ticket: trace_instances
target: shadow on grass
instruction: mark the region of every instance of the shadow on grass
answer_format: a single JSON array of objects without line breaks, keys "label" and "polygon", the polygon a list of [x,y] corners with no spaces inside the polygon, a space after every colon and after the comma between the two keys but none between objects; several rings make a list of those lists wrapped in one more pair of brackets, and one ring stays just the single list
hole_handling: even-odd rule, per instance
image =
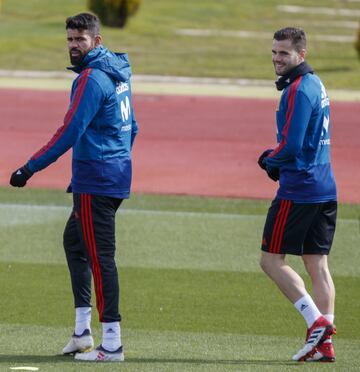
[{"label": "shadow on grass", "polygon": [[[165,364],[193,364],[202,365],[200,364],[209,365],[272,365],[274,366],[279,365],[300,366],[303,364],[286,360],[247,360],[243,359],[233,360],[216,359],[182,358],[145,358],[137,357],[139,358],[130,357],[125,359],[125,363],[154,364],[158,363]],[[53,356],[49,355],[44,356],[30,355],[0,355],[0,365],[3,364],[32,364],[34,365],[44,363],[49,363],[54,364],[61,363],[76,363],[87,364],[87,362],[75,361],[72,356],[56,355]]]},{"label": "shadow on grass", "polygon": [[239,359],[235,360],[213,359],[209,359],[173,358],[126,358],[126,362],[131,363],[171,363],[197,364],[220,365],[290,365],[297,366],[301,364],[294,362],[286,360],[251,360]]}]

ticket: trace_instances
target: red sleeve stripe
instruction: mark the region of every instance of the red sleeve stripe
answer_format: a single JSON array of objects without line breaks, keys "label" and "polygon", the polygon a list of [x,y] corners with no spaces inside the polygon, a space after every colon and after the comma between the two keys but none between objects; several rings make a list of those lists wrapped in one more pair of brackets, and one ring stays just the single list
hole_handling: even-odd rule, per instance
[{"label": "red sleeve stripe", "polygon": [[41,156],[49,150],[57,142],[69,125],[78,108],[82,96],[86,86],[91,69],[85,69],[81,74],[79,78],[77,87],[75,91],[74,97],[71,103],[71,106],[64,118],[64,123],[56,132],[49,142],[31,157],[31,160],[35,160]]},{"label": "red sleeve stripe", "polygon": [[73,100],[72,101],[71,106],[64,118],[64,126],[68,126],[76,112],[78,108],[81,98],[86,86],[91,70],[90,68],[84,70],[79,78],[78,83],[78,85],[75,91]]},{"label": "red sleeve stripe", "polygon": [[98,258],[97,253],[97,246],[96,244],[94,228],[92,216],[91,201],[91,194],[81,194],[81,218],[84,241],[85,241],[88,248],[91,259],[92,269],[94,280],[95,291],[96,297],[96,303],[99,314],[100,321],[103,321],[104,302],[103,287],[103,283],[101,269]]},{"label": "red sleeve stripe", "polygon": [[279,145],[275,148],[273,152],[269,154],[269,157],[272,157],[276,155],[285,145],[287,141],[287,137],[294,110],[295,106],[295,102],[296,94],[298,87],[302,79],[302,75],[300,77],[296,79],[290,87],[289,91],[288,92],[288,105],[286,115],[286,123],[284,127],[282,132],[283,138]]}]

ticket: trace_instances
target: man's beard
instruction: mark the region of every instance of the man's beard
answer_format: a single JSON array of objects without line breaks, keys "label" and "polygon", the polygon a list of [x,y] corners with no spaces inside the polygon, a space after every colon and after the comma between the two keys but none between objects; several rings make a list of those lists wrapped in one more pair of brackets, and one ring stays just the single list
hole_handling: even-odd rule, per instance
[{"label": "man's beard", "polygon": [[[81,52],[76,49],[73,49],[69,51],[69,53],[70,61],[73,66],[77,66],[81,65],[81,64],[83,60],[84,56]],[[72,51],[76,51],[75,50],[79,53],[75,55],[72,55]]]}]

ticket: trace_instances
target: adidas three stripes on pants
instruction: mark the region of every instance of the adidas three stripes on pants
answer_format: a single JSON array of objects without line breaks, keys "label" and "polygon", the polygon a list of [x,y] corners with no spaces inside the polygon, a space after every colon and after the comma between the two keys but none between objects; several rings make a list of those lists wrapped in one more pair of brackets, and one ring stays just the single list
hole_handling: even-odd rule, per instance
[{"label": "adidas three stripes on pants", "polygon": [[115,262],[115,214],[123,199],[94,195],[73,193],[73,210],[68,220],[64,231],[63,242],[71,279],[75,307],[91,307],[91,278],[93,274],[96,297],[96,304],[99,314],[99,322],[113,322],[121,320],[119,309],[119,289],[118,274]]}]

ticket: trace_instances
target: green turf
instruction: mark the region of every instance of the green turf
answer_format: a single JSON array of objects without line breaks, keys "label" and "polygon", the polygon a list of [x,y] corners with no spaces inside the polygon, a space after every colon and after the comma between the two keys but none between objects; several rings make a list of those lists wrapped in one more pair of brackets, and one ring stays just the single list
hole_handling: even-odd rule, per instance
[{"label": "green turf", "polygon": [[[124,328],[157,331],[177,331],[244,334],[249,335],[289,336],[294,337],[301,335],[304,327],[303,320],[295,315],[291,304],[287,303],[269,280],[261,273],[190,270],[130,268],[125,267],[120,270],[120,282],[122,290],[122,312],[124,319],[122,324]],[[2,297],[8,299],[0,305],[0,324],[18,323],[49,326],[70,327],[73,322],[73,309],[67,269],[64,265],[1,263],[0,278],[2,283]],[[360,328],[356,321],[359,301],[348,301],[357,296],[360,282],[359,278],[343,277],[335,276],[335,283],[338,289],[337,326],[341,331],[337,338],[360,340]]]},{"label": "green turf", "polygon": [[[132,199],[123,204],[117,218],[117,259],[120,276],[123,338],[126,352],[126,362],[121,368],[126,371],[229,371],[233,370],[260,371],[285,371],[301,368],[318,371],[327,370],[356,371],[360,344],[359,301],[360,277],[358,245],[359,227],[358,219],[360,206],[340,205],[340,217],[330,262],[337,290],[336,309],[336,320],[338,331],[335,341],[338,358],[335,366],[313,365],[302,366],[289,362],[289,358],[303,343],[305,324],[293,308],[260,270],[258,264],[260,238],[265,215],[269,202],[231,199],[149,195],[133,195]],[[68,271],[61,242],[63,228],[71,207],[71,196],[59,191],[0,188],[0,293],[2,300],[0,304],[0,370],[8,370],[12,366],[34,366],[47,371],[75,371],[112,370],[111,366],[76,365],[72,359],[57,356],[71,332],[73,323],[73,307]],[[100,341],[100,327],[94,310],[93,327],[96,341]],[[310,284],[298,259],[291,260]]]},{"label": "green turf", "polygon": [[[105,44],[115,50],[129,52],[136,74],[149,74],[217,77],[274,79],[273,67],[270,60],[272,34],[276,29],[289,25],[303,27],[309,34],[309,51],[308,60],[319,73],[328,88],[341,88],[360,89],[360,66],[353,43],[316,41],[314,37],[321,35],[332,35],[355,36],[357,30],[341,26],[335,22],[347,21],[358,22],[357,16],[349,17],[322,15],[293,14],[280,12],[277,7],[285,2],[278,0],[224,0],[220,1],[208,0],[197,1],[185,0],[144,0],[139,11],[124,30],[104,28],[103,33]],[[0,68],[6,69],[45,70],[63,70],[68,63],[65,41],[64,20],[67,16],[86,10],[86,0],[65,0],[59,1],[36,0],[4,0],[0,16]],[[227,36],[197,37],[176,35],[176,29],[246,30],[269,34],[269,39],[246,39]],[[359,3],[343,2],[339,3],[326,0],[318,0],[315,6],[355,9],[359,9]],[[313,0],[295,0],[290,4],[310,7],[314,7]]]},{"label": "green turf", "polygon": [[[0,354],[0,370],[9,370],[9,366],[36,366],[41,371],[112,371],[116,370],[127,371],[144,371],[148,372],[169,371],[292,371],[357,371],[358,344],[341,339],[337,340],[336,345],[340,353],[336,365],[310,365],[295,364],[283,358],[283,354],[290,354],[294,352],[292,345],[301,342],[300,338],[226,334],[162,331],[147,331],[127,329],[123,331],[123,337],[126,344],[126,362],[120,366],[83,363],[76,363],[71,359],[56,354],[61,346],[58,339],[66,338],[72,328],[36,326],[10,325],[12,326],[0,326],[0,330],[7,340]],[[21,341],[26,332],[32,335],[32,343]],[[47,337],[44,341],[44,335],[57,335],[57,337]],[[34,344],[39,348],[35,356]],[[99,334],[95,332],[95,337],[99,338]]]},{"label": "green turf", "polygon": [[[247,213],[255,208],[246,209],[246,203],[239,203],[238,213],[195,212],[180,210],[161,210],[149,209],[149,203],[146,209],[132,208],[136,200],[131,203],[126,204],[120,209],[117,224],[117,239],[119,243],[118,261],[120,266],[129,267],[238,271],[255,272],[259,270],[257,257],[254,255],[258,249],[266,211],[259,215]],[[11,262],[44,263],[63,264],[64,256],[61,244],[64,224],[70,212],[70,207],[11,205],[0,205],[0,226],[4,227],[0,232],[2,243],[2,259]],[[360,276],[360,267],[352,265],[352,261],[360,259],[357,248],[358,220],[339,218],[333,253],[330,258],[330,265],[334,265],[333,272],[337,275]],[[164,203],[176,198],[156,197]],[[292,259],[297,268],[303,270],[297,259]],[[198,202],[210,203],[211,199],[199,198]],[[29,241],[32,242],[32,254],[29,255]],[[146,203],[137,202],[138,208]],[[49,248],[49,240],[54,242]],[[164,208],[159,201],[158,207]],[[182,200],[188,198],[178,198],[178,202]],[[14,241],[18,242],[14,250]],[[44,232],[39,237],[39,230]],[[144,199],[138,196],[137,201]],[[222,199],[213,199],[214,202]]]}]

